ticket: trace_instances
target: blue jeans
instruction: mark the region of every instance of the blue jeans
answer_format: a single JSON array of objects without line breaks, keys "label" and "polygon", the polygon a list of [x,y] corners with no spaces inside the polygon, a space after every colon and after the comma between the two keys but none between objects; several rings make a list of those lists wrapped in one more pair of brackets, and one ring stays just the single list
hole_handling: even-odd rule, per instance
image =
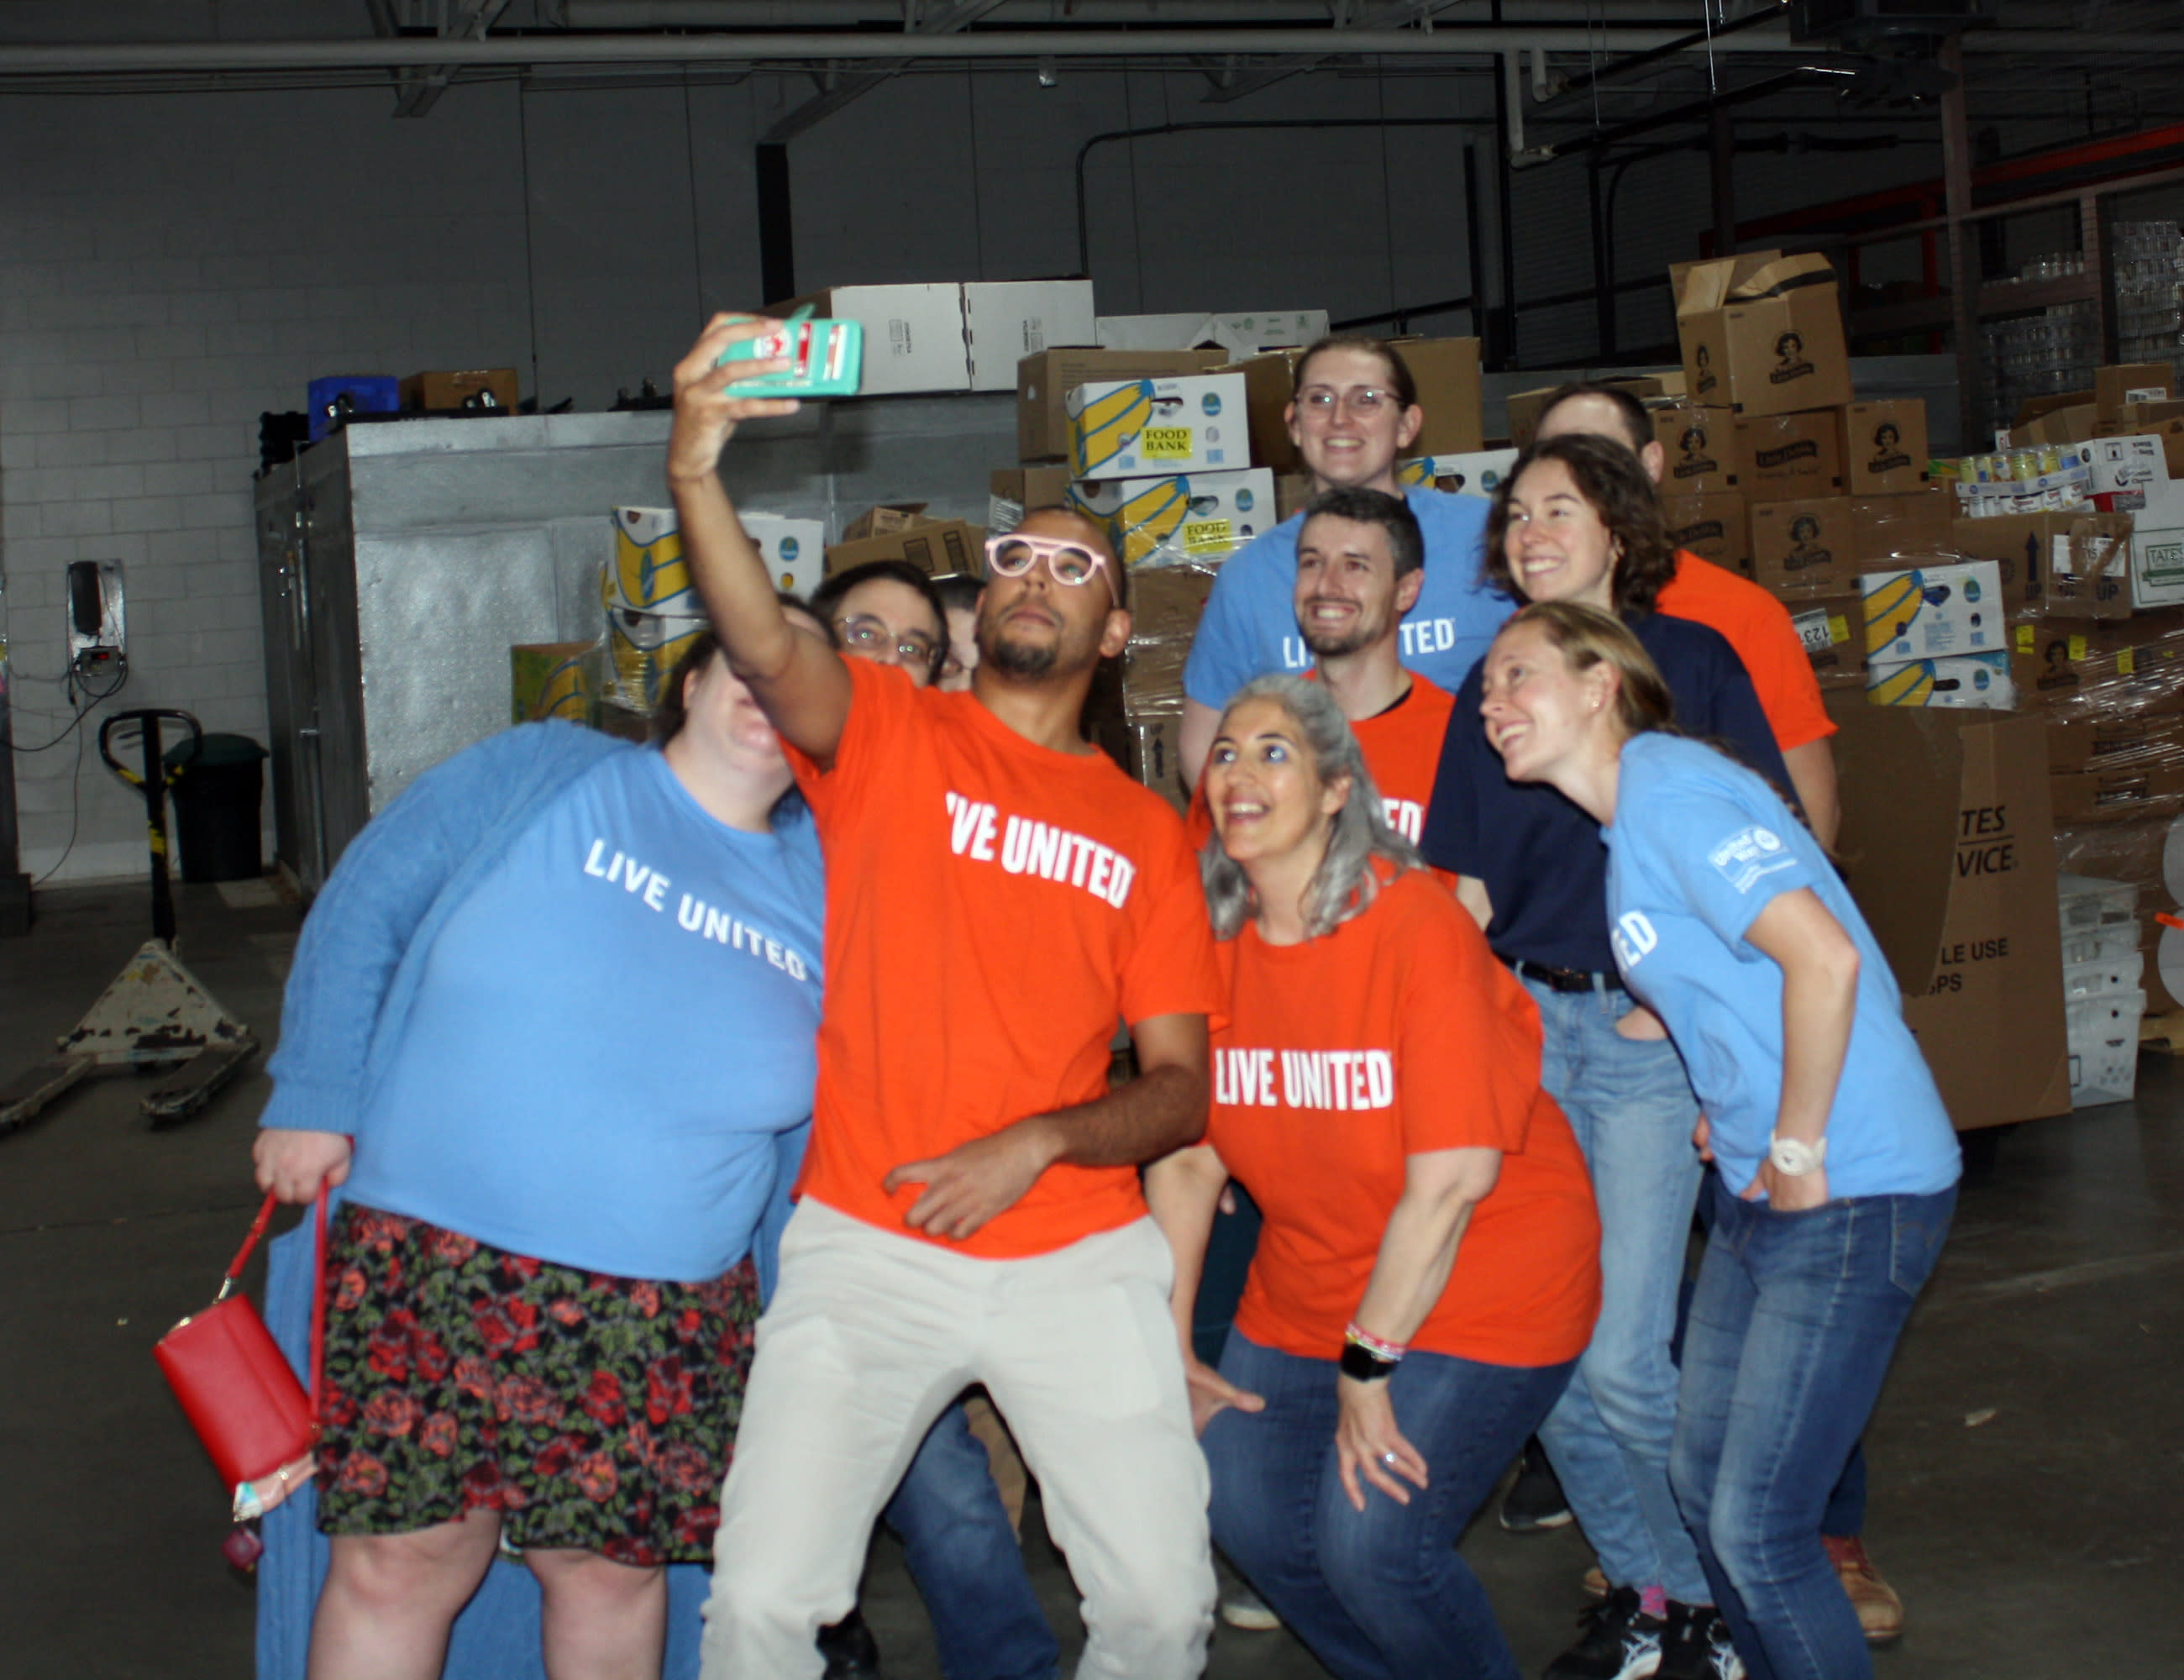
[{"label": "blue jeans", "polygon": [[1675,1430],[1678,1376],[1669,1351],[1702,1165],[1691,1139],[1698,1109],[1680,1058],[1669,1041],[1624,1039],[1613,1027],[1634,1004],[1619,988],[1568,994],[1524,978],[1540,1010],[1545,1034],[1541,1082],[1568,1116],[1591,1174],[1602,1227],[1602,1303],[1593,1339],[1540,1435],[1574,1515],[1612,1586],[1663,1586],[1672,1599],[1704,1604],[1712,1595],[1669,1483],[1669,1453]]},{"label": "blue jeans", "polygon": [[1211,1516],[1215,1544],[1338,1680],[1418,1680],[1418,1676],[1515,1680],[1519,1672],[1481,1584],[1454,1549],[1463,1529],[1562,1389],[1572,1366],[1509,1368],[1414,1350],[1388,1381],[1398,1426],[1428,1462],[1430,1486],[1401,1505],[1365,1483],[1367,1510],[1357,1512],[1341,1488],[1334,1441],[1338,1409],[1335,1362],[1274,1351],[1232,1332],[1220,1362],[1223,1377],[1267,1400],[1262,1412],[1221,1411],[1201,1438],[1212,1477]]},{"label": "blue jeans", "polygon": [[1851,1199],[1787,1215],[1732,1197],[1717,1177],[1711,1187],[1713,1222],[1684,1343],[1680,1411],[1672,1465],[1675,1491],[1751,1680],[1855,1680],[1873,1672],[1858,1622],[1820,1544],[1821,1521],[1831,1490],[1869,1416],[1910,1307],[1933,1269],[1953,1211],[1956,1192]]},{"label": "blue jeans", "polygon": [[987,1449],[971,1432],[964,1405],[959,1400],[943,1412],[926,1438],[883,1516],[905,1544],[905,1559],[932,1622],[940,1667],[947,1680],[1054,1680],[1059,1663],[1059,1646],[1028,1579],[1019,1544],[992,1477]]}]

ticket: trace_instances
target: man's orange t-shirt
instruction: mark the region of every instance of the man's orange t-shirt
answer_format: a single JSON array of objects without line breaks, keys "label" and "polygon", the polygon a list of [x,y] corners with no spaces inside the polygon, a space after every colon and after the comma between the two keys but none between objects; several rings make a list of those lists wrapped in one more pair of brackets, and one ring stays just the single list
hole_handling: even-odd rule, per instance
[{"label": "man's orange t-shirt", "polygon": [[1785,752],[1832,735],[1836,727],[1826,713],[1808,655],[1783,604],[1758,586],[1691,553],[1679,550],[1677,572],[1657,598],[1657,610],[1710,626],[1729,642],[1747,670],[1780,749]]},{"label": "man's orange t-shirt", "polygon": [[[1440,759],[1444,737],[1455,707],[1455,697],[1423,676],[1411,672],[1411,687],[1402,699],[1371,717],[1350,725],[1382,798],[1390,826],[1414,845],[1418,842]],[[1213,831],[1201,774],[1187,818],[1189,838],[1194,848],[1201,846]]]},{"label": "man's orange t-shirt", "polygon": [[[1222,995],[1198,871],[1173,809],[1098,754],[1067,754],[1023,740],[971,694],[916,690],[899,670],[850,659],[853,703],[831,770],[792,751],[789,759],[816,818],[827,859],[826,990],[812,1137],[798,1190],[844,1213],[893,1231],[922,1237],[902,1221],[920,1188],[883,1193],[881,1182],[894,1166],[934,1157],[1021,1119],[1104,1096],[1116,1024],[1176,1014],[1219,1015]],[[1058,1165],[1047,1170],[1022,1199],[952,1249],[989,1259],[1043,1254],[1145,1215],[1136,1169]]]},{"label": "man's orange t-shirt", "polygon": [[1214,1036],[1214,1100],[1207,1139],[1259,1204],[1266,1219],[1234,1324],[1254,1342],[1303,1356],[1334,1360],[1363,1295],[1412,1154],[1462,1147],[1493,1147],[1503,1154],[1497,1184],[1472,1212],[1448,1284],[1410,1345],[1490,1364],[1539,1367],[1574,1358],[1587,1344],[1599,1307],[1599,1227],[1590,1179],[1568,1121],[1540,1084],[1541,1027],[1536,1005],[1489,950],[1474,920],[1424,871],[1408,871],[1385,885],[1371,907],[1327,935],[1291,946],[1268,946],[1250,925],[1221,948],[1231,976],[1230,1024]]}]

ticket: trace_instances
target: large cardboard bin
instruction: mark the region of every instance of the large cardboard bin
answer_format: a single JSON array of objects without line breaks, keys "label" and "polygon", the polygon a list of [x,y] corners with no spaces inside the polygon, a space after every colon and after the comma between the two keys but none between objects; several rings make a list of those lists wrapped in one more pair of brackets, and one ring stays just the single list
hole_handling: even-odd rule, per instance
[{"label": "large cardboard bin", "polygon": [[1838,845],[1850,887],[1894,971],[1911,1026],[1957,1127],[1968,1130],[2068,1112],[2070,1107],[2069,1054],[2063,1000],[2053,828],[2043,720],[2036,715],[1943,709],[1869,707],[1854,695],[1831,694],[1843,815]]}]

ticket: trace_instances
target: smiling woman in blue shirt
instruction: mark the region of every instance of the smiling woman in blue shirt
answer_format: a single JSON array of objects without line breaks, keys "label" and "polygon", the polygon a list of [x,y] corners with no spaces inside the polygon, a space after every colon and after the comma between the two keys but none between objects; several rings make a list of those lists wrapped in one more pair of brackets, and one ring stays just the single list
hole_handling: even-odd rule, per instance
[{"label": "smiling woman in blue shirt", "polygon": [[1709,1184],[1713,1224],[1686,1331],[1671,1483],[1740,1655],[1755,1680],[1847,1680],[1872,1672],[1860,1626],[1820,1544],[1821,1515],[1835,1477],[1869,1416],[1909,1309],[1935,1263],[1953,1209],[1960,1157],[1950,1121],[1908,1029],[1887,963],[1827,857],[1766,782],[1718,750],[1672,732],[1669,692],[1638,639],[1608,614],[1561,602],[1527,607],[1504,628],[1485,662],[1485,732],[1513,781],[1552,787],[1598,825],[1609,853],[1607,913],[1622,982],[1662,1020],[1683,1055],[1704,1114],[1699,1137],[1720,1170]]}]

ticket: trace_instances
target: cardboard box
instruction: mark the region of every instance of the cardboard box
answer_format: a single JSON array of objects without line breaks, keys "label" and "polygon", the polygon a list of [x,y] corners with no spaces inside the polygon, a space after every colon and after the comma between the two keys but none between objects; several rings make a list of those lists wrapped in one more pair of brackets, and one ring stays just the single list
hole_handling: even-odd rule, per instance
[{"label": "cardboard box", "polygon": [[450,371],[422,371],[403,378],[398,386],[402,409],[412,412],[479,410],[514,414],[518,409],[520,397],[517,371],[510,367]]},{"label": "cardboard box", "polygon": [[2125,618],[2133,610],[2129,562],[2133,515],[2086,509],[2073,512],[2042,513],[1957,520],[1952,529],[1952,545],[1965,559],[1991,560],[1997,564],[2004,598],[2012,606],[2059,618]]},{"label": "cardboard box", "polygon": [[2171,398],[2175,372],[2170,363],[2142,363],[2106,365],[2095,370],[2093,398],[2095,407],[2103,418],[2115,417],[2126,404],[2165,402]]},{"label": "cardboard box", "polygon": [[926,502],[877,505],[850,520],[843,530],[841,540],[848,543],[909,529],[917,525],[933,522],[925,516]]},{"label": "cardboard box", "polygon": [[1480,342],[1477,338],[1405,338],[1390,341],[1390,348],[1400,354],[1412,376],[1424,418],[1420,431],[1409,446],[1418,456],[1476,453],[1484,448]]},{"label": "cardboard box", "polygon": [[[1505,399],[1506,429],[1510,441],[1520,449],[1529,446],[1535,432],[1539,416],[1551,397],[1562,387],[1542,387],[1508,395]],[[1623,389],[1641,402],[1667,395],[1664,379],[1651,375],[1627,375],[1594,382]]]},{"label": "cardboard box", "polygon": [[1284,520],[1300,511],[1312,500],[1314,493],[1313,480],[1311,475],[1306,473],[1277,474],[1275,481],[1275,496],[1278,520]]},{"label": "cardboard box", "polygon": [[2007,654],[2008,643],[2005,604],[1997,565],[1991,560],[1863,574],[1860,581],[1865,649],[1869,665],[1994,653]]},{"label": "cardboard box", "polygon": [[1951,553],[1956,504],[1954,497],[1941,487],[1905,494],[1849,498],[1852,550],[1866,569],[1888,569],[1885,563],[1895,557],[1920,558]]},{"label": "cardboard box", "polygon": [[1068,488],[1068,506],[1101,525],[1125,564],[1132,567],[1167,565],[1178,560],[1218,561],[1279,522],[1272,472],[1261,468],[1234,471],[1078,481]]},{"label": "cardboard box", "polygon": [[2071,621],[2025,615],[2014,616],[2009,633],[2012,660],[2021,704],[2037,708],[2052,717],[2112,719],[2124,715],[2184,715],[2184,610],[2168,609],[2118,620]]},{"label": "cardboard box", "polygon": [[2133,714],[2120,716],[2050,720],[2047,734],[2050,773],[2065,774],[2184,767],[2184,715]]},{"label": "cardboard box", "polygon": [[2015,693],[2009,656],[2005,650],[1886,664],[1868,663],[1867,699],[1877,706],[1913,708],[1961,708],[2008,710],[2015,709]]},{"label": "cardboard box", "polygon": [[1745,498],[1733,491],[1692,494],[1663,494],[1660,503],[1669,536],[1674,546],[1747,577],[1753,574],[1753,549]]},{"label": "cardboard box", "polygon": [[1969,1129],[2066,1112],[2070,1106],[2068,1053],[2062,999],[2053,815],[2042,721],[1978,711],[1896,709],[1830,699],[1843,816],[1838,842],[1849,886],[1905,994],[1905,1012],[1956,1126]]},{"label": "cardboard box", "polygon": [[874,560],[901,559],[931,576],[955,574],[975,576],[983,575],[984,528],[960,520],[929,522],[861,540],[833,545],[825,549],[824,576],[833,575]]},{"label": "cardboard box", "polygon": [[1781,597],[1841,594],[1855,591],[1857,574],[1865,569],[1858,557],[1852,521],[1854,499],[1840,496],[1752,504],[1749,512],[1751,576],[1763,587]]},{"label": "cardboard box", "polygon": [[1655,438],[1662,446],[1664,461],[1661,487],[1663,497],[1737,491],[1741,469],[1736,417],[1730,409],[1687,403],[1669,403],[1649,408]]},{"label": "cardboard box", "polygon": [[2166,449],[2158,435],[2098,437],[2078,448],[2078,454],[2088,474],[2089,492],[2098,507],[2105,511],[2136,511],[2144,506],[2149,492],[2169,483]]},{"label": "cardboard box", "polygon": [[510,645],[512,724],[557,719],[596,727],[606,651],[600,642],[567,642]]},{"label": "cardboard box", "polygon": [[1184,786],[1180,754],[1180,713],[1128,719],[1129,772],[1134,778],[1166,799],[1181,815],[1187,815],[1190,796]]},{"label": "cardboard box", "polygon": [[2059,823],[2120,822],[2174,816],[2184,809],[2184,770],[2171,765],[2092,770],[2050,776],[2054,820]]},{"label": "cardboard box", "polygon": [[1846,687],[1864,687],[1867,664],[1863,631],[1862,600],[1858,596],[1846,594],[1797,602],[1790,606],[1791,621],[1809,658],[1815,676],[1823,688]]},{"label": "cardboard box", "polygon": [[2102,436],[2150,436],[2161,439],[2167,475],[2171,481],[2184,480],[2184,403],[2171,403],[2126,406],[2120,420],[2098,422],[2087,438]]},{"label": "cardboard box", "polygon": [[2184,604],[2184,485],[2164,483],[2144,492],[2143,504],[2134,515],[2131,540],[2130,598],[2134,611]]},{"label": "cardboard box", "polygon": [[2090,401],[2053,408],[2029,420],[2022,420],[2010,430],[2013,445],[2065,445],[2086,442],[2093,437],[2099,417],[2098,410]]},{"label": "cardboard box", "polygon": [[1737,417],[1734,421],[1736,458],[1743,489],[1747,497],[1770,501],[1802,499],[1839,493],[1842,487],[1841,420],[1836,409]]},{"label": "cardboard box", "polygon": [[1835,273],[1825,258],[1815,254],[1785,255],[1771,250],[1672,266],[1670,272],[1687,393],[1693,401],[1730,406],[1749,416],[1834,407],[1852,400]]},{"label": "cardboard box", "polygon": [[1240,360],[1277,348],[1306,348],[1329,335],[1329,312],[1320,309],[1207,314],[1191,313],[1098,317],[1092,342],[1102,348],[1130,350],[1183,349],[1210,346],[1226,351],[1230,359]]},{"label": "cardboard box", "polygon": [[1249,426],[1243,377],[1232,374],[1202,374],[1181,376],[1087,382],[1066,395],[1072,475],[1077,479],[1162,476],[1250,466]]},{"label": "cardboard box", "polygon": [[1121,708],[1128,716],[1180,715],[1184,705],[1183,670],[1202,613],[1218,572],[1216,566],[1195,563],[1151,568],[1132,576],[1132,635],[1121,665]]},{"label": "cardboard box", "polygon": [[766,314],[783,317],[807,304],[816,317],[857,320],[865,331],[860,395],[962,391],[972,388],[960,283],[940,283],[837,286],[766,305]]},{"label": "cardboard box", "polygon": [[1909,492],[1925,489],[1928,480],[1929,437],[1925,402],[1918,398],[1852,403],[1837,411],[1841,480],[1846,491],[1858,495]]},{"label": "cardboard box", "polygon": [[1445,493],[1468,494],[1490,500],[1497,493],[1519,453],[1514,448],[1426,457],[1399,462],[1396,471],[1399,484],[1405,487],[1430,488]]},{"label": "cardboard box", "polygon": [[1287,415],[1294,389],[1296,353],[1276,351],[1237,361],[1221,368],[1218,371],[1240,375],[1245,379],[1252,462],[1280,473],[1302,470],[1302,459],[1290,435]]},{"label": "cardboard box", "polygon": [[1050,347],[1085,345],[1094,342],[1095,321],[1092,281],[1089,278],[963,283],[961,305],[969,370],[969,388],[976,392],[1007,391],[1016,388],[1019,364],[1024,357],[1041,353]]},{"label": "cardboard box", "polygon": [[1070,481],[1067,465],[1056,464],[1037,464],[993,470],[989,477],[989,530],[997,531],[1014,530],[1030,509],[1066,507]]},{"label": "cardboard box", "polygon": [[1065,399],[1071,389],[1090,381],[1173,376],[1210,370],[1228,359],[1221,352],[1210,350],[1134,351],[1055,348],[1019,361],[1017,372],[1018,457],[1025,463],[1067,459],[1069,453],[1069,427]]},{"label": "cardboard box", "polygon": [[760,512],[738,510],[742,525],[764,559],[777,588],[807,598],[825,576],[825,526],[822,520],[791,518]]}]

